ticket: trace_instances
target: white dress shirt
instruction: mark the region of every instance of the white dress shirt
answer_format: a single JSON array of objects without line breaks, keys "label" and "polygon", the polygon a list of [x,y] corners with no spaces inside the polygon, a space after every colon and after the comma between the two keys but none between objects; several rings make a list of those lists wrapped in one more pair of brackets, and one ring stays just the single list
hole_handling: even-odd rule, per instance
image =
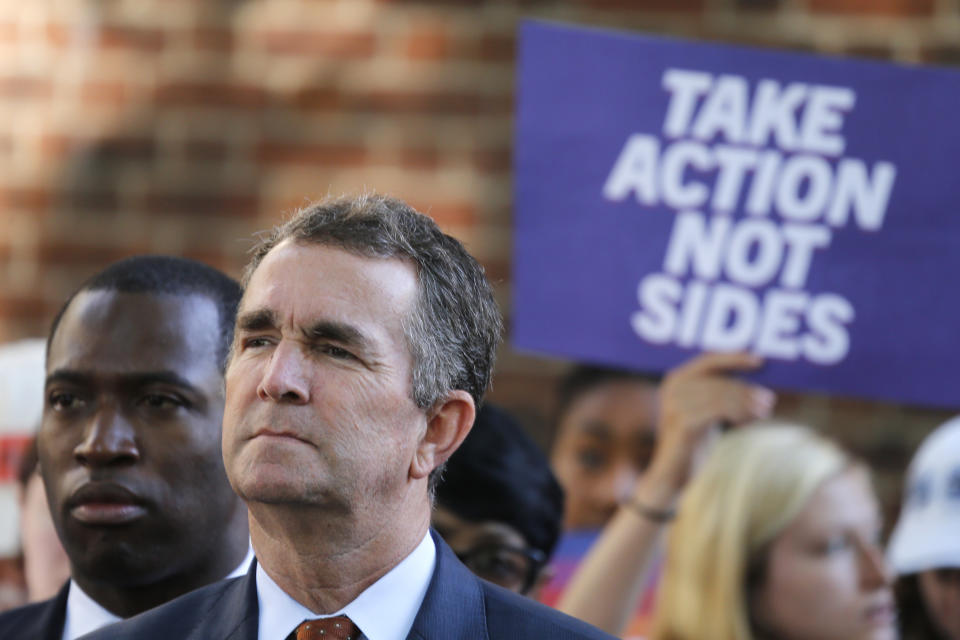
[{"label": "white dress shirt", "polygon": [[[418,546],[402,561],[343,608],[329,616],[346,615],[353,621],[368,640],[403,640],[407,637],[426,594],[436,563],[436,547],[428,532]],[[258,563],[256,574],[256,581],[259,610],[259,640],[284,640],[302,621],[326,616],[319,616],[292,598],[278,586]]]},{"label": "white dress shirt", "polygon": [[[106,610],[81,589],[75,581],[71,578],[68,592],[62,640],[75,640],[81,636],[103,627],[121,620],[121,618]],[[224,579],[246,575],[249,566],[254,557],[252,547],[248,547],[247,555],[237,568]]]}]

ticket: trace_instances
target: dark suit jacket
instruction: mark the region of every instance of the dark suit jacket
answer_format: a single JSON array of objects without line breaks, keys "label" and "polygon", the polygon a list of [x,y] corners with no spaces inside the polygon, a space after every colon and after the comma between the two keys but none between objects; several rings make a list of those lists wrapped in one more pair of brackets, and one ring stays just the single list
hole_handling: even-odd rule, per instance
[{"label": "dark suit jacket", "polygon": [[61,589],[55,597],[48,600],[23,606],[0,614],[0,640],[61,640],[65,620],[67,596],[69,587],[68,581]]},{"label": "dark suit jacket", "polygon": [[[612,637],[587,624],[528,599],[476,578],[456,557],[450,549],[435,533],[431,532],[437,547],[436,567],[423,602],[407,640],[614,640]],[[85,636],[85,640],[135,639],[144,640],[258,640],[258,610],[254,563],[246,576],[216,583],[190,593],[152,610]]]}]

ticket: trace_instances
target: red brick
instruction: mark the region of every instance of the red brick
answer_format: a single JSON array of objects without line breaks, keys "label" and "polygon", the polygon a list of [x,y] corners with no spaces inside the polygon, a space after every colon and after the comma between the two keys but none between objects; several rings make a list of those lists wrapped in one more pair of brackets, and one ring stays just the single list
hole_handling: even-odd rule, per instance
[{"label": "red brick", "polygon": [[228,152],[227,146],[223,141],[191,139],[186,142],[184,148],[184,153],[187,159],[206,162],[213,161],[222,161],[226,159]]},{"label": "red brick", "polygon": [[72,212],[92,212],[101,213],[118,211],[120,204],[119,196],[115,191],[107,189],[85,189],[67,191],[57,194],[57,206]]},{"label": "red brick", "polygon": [[473,160],[476,167],[484,171],[497,172],[506,172],[510,170],[512,166],[512,157],[510,149],[504,148],[505,149],[487,150],[478,150],[473,153]]},{"label": "red brick", "polygon": [[736,0],[736,6],[742,9],[756,11],[771,11],[779,8],[781,4],[781,0]]},{"label": "red brick", "polygon": [[93,105],[102,104],[109,104],[115,106],[123,106],[127,101],[129,89],[121,83],[111,82],[87,82],[81,88],[80,94],[82,99],[85,103]]},{"label": "red brick", "polygon": [[228,273],[235,269],[235,261],[220,250],[211,248],[198,248],[188,250],[183,252],[182,256],[186,258],[198,261],[215,268]]},{"label": "red brick", "polygon": [[42,155],[52,158],[60,158],[69,153],[79,142],[72,138],[63,135],[55,134],[45,134],[41,136],[39,146]]},{"label": "red brick", "polygon": [[445,58],[449,56],[453,48],[448,31],[441,26],[434,27],[420,27],[415,29],[406,40],[403,53],[408,57],[417,60],[435,60]]},{"label": "red brick", "polygon": [[40,318],[45,316],[54,311],[55,304],[49,302],[36,295],[24,296],[15,296],[6,295],[0,301],[0,318],[7,320]]},{"label": "red brick", "polygon": [[221,217],[251,217],[257,214],[259,206],[259,199],[255,194],[233,193],[208,193],[163,191],[147,194],[145,201],[145,207],[148,212],[158,215],[183,215]]},{"label": "red brick", "polygon": [[342,104],[341,95],[337,90],[327,87],[305,87],[296,92],[291,99],[291,103],[294,107],[305,110],[332,110],[340,108]]},{"label": "red brick", "polygon": [[151,137],[121,137],[107,138],[95,141],[89,148],[89,153],[101,162],[120,164],[127,162],[142,162],[152,160],[156,154],[157,148],[156,142]]},{"label": "red brick", "polygon": [[49,190],[42,188],[24,188],[0,187],[0,210],[13,210],[30,211],[36,213],[40,213],[48,210],[53,199]]},{"label": "red brick", "polygon": [[895,56],[891,48],[880,46],[855,46],[847,49],[846,54],[856,57],[877,59],[882,60],[891,60]]},{"label": "red brick", "polygon": [[477,221],[477,214],[475,206],[468,202],[440,202],[411,200],[410,204],[417,210],[427,214],[442,227],[455,226],[473,226]]},{"label": "red brick", "polygon": [[165,35],[161,30],[115,25],[108,25],[101,27],[98,37],[100,46],[107,49],[118,48],[138,49],[150,52],[157,52],[163,49],[165,42]]},{"label": "red brick", "polygon": [[6,77],[0,77],[0,97],[7,99],[49,99],[52,95],[52,85],[50,79],[20,76],[8,76]]},{"label": "red brick", "polygon": [[705,9],[706,0],[644,0],[640,3],[636,0],[581,0],[580,3],[589,7],[599,9],[620,11],[667,12],[699,12]]},{"label": "red brick", "polygon": [[280,142],[263,142],[257,147],[256,156],[259,162],[266,164],[283,164],[352,167],[362,166],[369,160],[368,152],[364,147],[353,145],[341,145],[312,143]]},{"label": "red brick", "polygon": [[431,147],[421,147],[417,148],[409,148],[401,149],[400,154],[400,161],[402,165],[412,168],[431,170],[435,170],[440,167],[441,159],[439,151],[435,148]]},{"label": "red brick", "polygon": [[269,53],[280,55],[294,55],[348,58],[368,58],[373,55],[376,49],[376,36],[371,32],[324,32],[301,30],[268,30],[253,34],[251,40],[254,44]]},{"label": "red brick", "polygon": [[235,40],[233,31],[228,28],[210,27],[199,27],[192,31],[192,40],[195,47],[202,50],[223,51],[229,51],[234,47]]},{"label": "red brick", "polygon": [[130,256],[149,252],[146,245],[132,242],[128,239],[124,241],[123,246],[95,246],[83,245],[60,241],[49,241],[39,247],[38,260],[48,266],[68,266],[87,265],[98,269],[106,265]]},{"label": "red brick", "polygon": [[155,92],[154,101],[159,106],[229,107],[242,108],[261,108],[266,105],[268,98],[266,90],[262,87],[240,84],[231,84],[211,82],[204,83],[188,82],[174,82],[158,86]]},{"label": "red brick", "polygon": [[481,59],[489,61],[499,61],[503,62],[514,61],[516,54],[516,39],[512,36],[486,34],[480,37],[478,45],[478,55]]},{"label": "red brick", "polygon": [[807,0],[807,5],[810,10],[816,12],[840,14],[876,14],[896,16],[918,16],[931,15],[934,11],[937,0]]},{"label": "red brick", "polygon": [[423,92],[380,90],[366,93],[342,96],[345,108],[351,110],[362,110],[413,113],[469,115],[488,114],[498,114],[507,115],[512,112],[513,105],[512,96],[489,97],[467,92],[427,91]]}]

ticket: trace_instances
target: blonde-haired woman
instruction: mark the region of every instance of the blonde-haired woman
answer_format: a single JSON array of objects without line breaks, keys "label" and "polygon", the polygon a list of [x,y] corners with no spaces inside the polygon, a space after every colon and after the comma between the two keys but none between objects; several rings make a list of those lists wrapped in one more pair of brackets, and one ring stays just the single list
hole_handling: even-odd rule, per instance
[{"label": "blonde-haired woman", "polygon": [[896,637],[894,610],[889,578],[878,542],[880,527],[879,509],[865,467],[854,462],[834,444],[804,427],[769,424],[748,427],[724,436],[686,492],[668,543],[668,559],[659,596],[653,634],[654,640],[746,640],[802,638],[806,640],[878,640]]}]

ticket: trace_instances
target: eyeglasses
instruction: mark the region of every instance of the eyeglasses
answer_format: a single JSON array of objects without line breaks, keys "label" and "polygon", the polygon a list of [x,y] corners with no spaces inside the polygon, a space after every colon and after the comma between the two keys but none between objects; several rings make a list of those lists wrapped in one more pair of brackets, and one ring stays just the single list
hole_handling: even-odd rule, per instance
[{"label": "eyeglasses", "polygon": [[522,594],[527,593],[534,584],[538,574],[545,562],[545,555],[540,550],[493,543],[479,546],[456,553],[459,559],[477,576],[504,587]]}]

